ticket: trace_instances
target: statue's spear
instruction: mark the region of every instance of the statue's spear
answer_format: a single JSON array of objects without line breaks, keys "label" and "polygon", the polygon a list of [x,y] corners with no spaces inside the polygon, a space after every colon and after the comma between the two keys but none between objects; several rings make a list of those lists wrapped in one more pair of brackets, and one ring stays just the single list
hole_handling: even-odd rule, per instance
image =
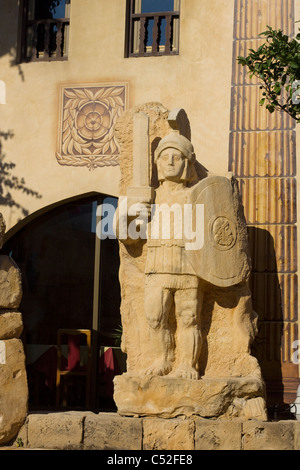
[{"label": "statue's spear", "polygon": [[154,190],[150,184],[150,166],[149,143],[149,117],[143,112],[134,113],[133,120],[133,185],[127,189],[127,197],[133,202],[152,202],[154,198]]}]

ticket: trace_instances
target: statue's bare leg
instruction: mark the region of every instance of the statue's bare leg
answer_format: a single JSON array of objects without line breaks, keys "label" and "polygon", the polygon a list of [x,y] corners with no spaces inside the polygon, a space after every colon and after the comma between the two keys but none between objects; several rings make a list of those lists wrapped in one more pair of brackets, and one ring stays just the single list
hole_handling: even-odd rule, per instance
[{"label": "statue's bare leg", "polygon": [[144,370],[145,375],[157,375],[161,376],[169,373],[171,369],[171,361],[174,354],[174,342],[168,325],[169,315],[174,301],[173,299],[173,295],[169,290],[159,286],[153,286],[145,290],[145,310],[146,318],[150,328],[151,347],[155,353],[156,358],[151,366]]},{"label": "statue's bare leg", "polygon": [[172,371],[172,375],[182,378],[193,379],[199,379],[198,366],[199,356],[200,356],[202,345],[202,338],[200,326],[200,316],[202,307],[203,295],[202,291],[194,288],[192,289],[177,290],[175,294],[175,303],[177,323],[176,365],[176,368]]}]

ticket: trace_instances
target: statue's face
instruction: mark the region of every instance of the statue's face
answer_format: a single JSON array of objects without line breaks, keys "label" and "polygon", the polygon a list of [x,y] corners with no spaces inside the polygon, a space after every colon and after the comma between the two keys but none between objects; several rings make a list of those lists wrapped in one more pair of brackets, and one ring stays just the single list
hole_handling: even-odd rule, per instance
[{"label": "statue's face", "polygon": [[163,150],[159,157],[158,161],[160,169],[161,176],[166,180],[176,181],[180,182],[185,166],[185,158],[181,151],[177,149],[173,148],[168,148]]}]

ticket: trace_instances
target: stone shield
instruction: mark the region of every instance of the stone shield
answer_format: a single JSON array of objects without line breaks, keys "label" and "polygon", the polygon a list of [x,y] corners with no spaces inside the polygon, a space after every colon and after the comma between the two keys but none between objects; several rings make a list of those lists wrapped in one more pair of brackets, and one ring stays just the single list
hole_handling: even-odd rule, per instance
[{"label": "stone shield", "polygon": [[[192,206],[193,228],[197,227],[196,219],[202,211],[197,211],[197,205],[201,205],[204,215],[201,219],[204,227],[198,227],[202,230],[203,246],[199,249],[187,249],[187,256],[197,276],[206,281],[220,287],[230,287],[248,279],[251,270],[248,246],[247,230],[236,179],[220,176],[208,176],[192,188],[189,202]],[[189,240],[185,238],[186,246]]]}]

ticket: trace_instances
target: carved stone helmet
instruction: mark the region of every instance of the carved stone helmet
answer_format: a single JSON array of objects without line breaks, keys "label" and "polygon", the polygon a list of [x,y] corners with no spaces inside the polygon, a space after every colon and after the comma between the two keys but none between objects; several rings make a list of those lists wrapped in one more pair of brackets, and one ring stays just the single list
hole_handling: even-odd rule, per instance
[{"label": "carved stone helmet", "polygon": [[189,181],[195,178],[195,171],[194,167],[195,157],[194,148],[191,142],[187,138],[175,131],[173,131],[169,134],[161,139],[154,153],[154,162],[156,163],[158,172],[158,177],[159,181],[163,181],[163,177],[161,176],[160,167],[158,159],[163,150],[169,148],[173,148],[181,151],[185,159],[185,168],[182,175],[182,181]]},{"label": "carved stone helmet", "polygon": [[154,156],[154,160],[156,163],[159,156],[162,151],[168,148],[174,148],[182,152],[183,154],[189,161],[194,162],[195,160],[194,148],[191,142],[187,138],[175,131],[174,131],[169,134],[163,138],[161,140],[158,145],[157,149],[155,151]]}]

